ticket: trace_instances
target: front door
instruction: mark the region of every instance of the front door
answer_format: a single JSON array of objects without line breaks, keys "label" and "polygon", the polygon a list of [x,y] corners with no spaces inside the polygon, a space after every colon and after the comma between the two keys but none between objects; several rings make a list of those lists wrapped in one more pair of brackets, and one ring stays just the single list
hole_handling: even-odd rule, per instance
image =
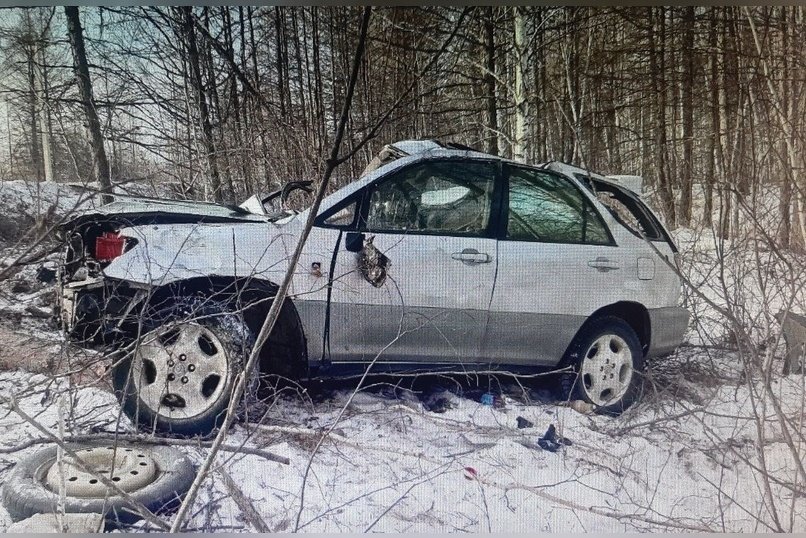
[{"label": "front door", "polygon": [[364,252],[374,247],[389,260],[384,281],[372,283],[359,268],[362,255],[352,241],[341,240],[334,266],[328,338],[325,344],[325,356],[334,362],[379,361],[386,363],[473,363],[479,358],[497,266],[496,240],[492,238],[493,200],[497,166],[486,161],[443,160],[422,162],[395,172],[369,186],[360,203],[357,231],[363,235]]}]

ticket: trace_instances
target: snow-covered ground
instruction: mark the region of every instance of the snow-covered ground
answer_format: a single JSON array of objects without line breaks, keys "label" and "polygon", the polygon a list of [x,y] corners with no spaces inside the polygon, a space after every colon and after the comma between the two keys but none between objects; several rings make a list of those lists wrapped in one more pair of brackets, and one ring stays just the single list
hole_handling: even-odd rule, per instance
[{"label": "snow-covered ground", "polygon": [[[311,386],[304,395],[288,392],[247,422],[235,425],[226,443],[271,452],[290,459],[289,465],[269,461],[260,455],[223,451],[191,510],[190,528],[209,531],[258,530],[244,504],[251,504],[269,530],[418,532],[423,531],[563,532],[682,531],[806,531],[803,422],[805,385],[803,375],[780,376],[782,343],[757,346],[773,369],[769,384],[744,366],[754,361],[737,352],[724,320],[700,297],[689,291],[687,301],[697,320],[677,354],[650,366],[644,399],[618,418],[590,415],[551,398],[551,379],[525,380],[521,384],[510,378],[420,378],[409,391],[410,381],[384,377],[354,393],[355,381]],[[108,388],[100,357],[68,347],[56,331],[28,305],[48,310],[47,289],[35,284],[25,291],[11,292],[14,282],[33,280],[32,266],[0,284],[0,385],[0,482],[17,460],[38,448],[24,444],[43,435],[6,406],[10,397],[49,431],[57,432],[60,420],[73,435],[132,430]],[[803,274],[791,275],[773,253],[733,245],[728,263],[717,264],[716,241],[707,234],[682,229],[674,234],[684,256],[683,271],[709,299],[736,312],[758,345],[781,331],[769,317],[791,301],[795,310],[805,311]],[[551,453],[538,447],[537,441],[552,423],[571,444]],[[209,449],[182,444],[179,448],[200,464]],[[499,395],[504,407],[482,405],[479,395],[488,389]],[[11,523],[0,507],[0,531]],[[0,204],[7,205],[4,185],[0,185]],[[518,417],[534,424],[519,429]],[[315,449],[322,436],[332,428],[331,434]],[[146,529],[144,522],[128,530]]]},{"label": "snow-covered ground", "polygon": [[[259,426],[252,423],[236,425],[227,443],[267,450],[290,459],[290,466],[265,460],[260,456],[222,452],[217,462],[251,502],[271,530],[420,532],[425,531],[598,531],[670,530],[763,531],[773,522],[762,506],[765,496],[758,471],[757,421],[747,389],[732,372],[729,355],[715,361],[727,371],[725,376],[703,379],[703,372],[674,368],[642,403],[618,418],[582,414],[556,402],[532,399],[512,382],[504,384],[504,408],[486,406],[473,399],[446,392],[450,407],[444,414],[427,411],[418,398],[373,387],[355,396],[331,435],[314,455],[313,449],[322,434],[331,426],[352,393],[349,389],[326,391],[318,404],[290,395],[275,403]],[[219,472],[212,473],[194,507],[190,528],[217,530],[253,530]],[[0,376],[2,396],[30,392],[18,398],[23,409],[55,433],[59,421],[57,389],[45,375],[9,372]],[[64,419],[74,433],[113,431],[120,412],[113,396],[99,387],[76,389],[72,409]],[[777,430],[773,414],[767,411],[764,450],[773,480],[802,489],[789,450]],[[772,482],[773,494],[786,529],[805,530],[803,496],[793,500],[788,487]],[[7,448],[42,435],[12,412],[0,418],[0,447]],[[799,420],[803,402],[803,377],[793,376],[776,381],[773,388],[794,420]],[[551,423],[572,443],[556,452],[541,450],[535,443]],[[36,449],[32,447],[0,457],[5,472],[19,458]],[[179,447],[200,463],[206,449]],[[303,510],[299,513],[303,478],[309,463]],[[535,424],[522,430],[517,428],[518,416]],[[475,479],[468,479],[467,466],[476,470]],[[0,510],[0,526],[11,523]],[[130,427],[124,417],[119,426],[125,431]],[[685,359],[696,365],[696,356]]]}]

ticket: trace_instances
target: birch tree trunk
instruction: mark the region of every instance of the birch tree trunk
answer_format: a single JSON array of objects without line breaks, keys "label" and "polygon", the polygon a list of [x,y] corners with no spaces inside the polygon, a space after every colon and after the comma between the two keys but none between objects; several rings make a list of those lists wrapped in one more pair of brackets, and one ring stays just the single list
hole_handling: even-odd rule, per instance
[{"label": "birch tree trunk", "polygon": [[37,70],[34,77],[37,87],[36,87],[38,110],[39,129],[41,134],[42,156],[44,179],[45,182],[53,181],[53,166],[51,146],[50,126],[48,110],[48,104],[46,74],[45,56],[44,47],[41,51],[41,64]]},{"label": "birch tree trunk", "polygon": [[40,138],[38,135],[38,116],[37,112],[38,106],[37,75],[35,61],[35,53],[32,47],[26,49],[27,61],[28,102],[27,119],[30,131],[29,143],[31,161],[37,182],[43,180],[43,170],[40,146]]},{"label": "birch tree trunk", "polygon": [[490,6],[485,9],[485,15],[483,23],[484,62],[485,70],[483,78],[486,92],[486,131],[483,136],[486,141],[486,151],[494,155],[498,155],[498,122],[496,88],[496,64],[495,59],[496,51],[494,18],[495,7]]},{"label": "birch tree trunk", "polygon": [[528,102],[525,81],[525,73],[527,68],[526,31],[526,18],[524,14],[524,8],[519,6],[514,8],[514,87],[514,93],[515,111],[513,145],[512,151],[514,161],[525,161],[527,157],[526,151],[528,124]]}]

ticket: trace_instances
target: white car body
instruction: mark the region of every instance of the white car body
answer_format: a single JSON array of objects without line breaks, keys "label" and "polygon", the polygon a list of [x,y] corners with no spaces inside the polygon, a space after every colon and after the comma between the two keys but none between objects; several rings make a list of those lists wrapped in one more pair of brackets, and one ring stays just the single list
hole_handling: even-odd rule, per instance
[{"label": "white car body", "polygon": [[[323,220],[347,201],[356,199],[356,210],[369,202],[362,193],[410,166],[427,162],[481,162],[503,169],[521,165],[479,152],[445,147],[429,141],[403,141],[392,146],[398,157],[325,198],[291,281],[290,296],[299,317],[305,341],[304,355],[311,372],[339,365],[363,365],[372,360],[389,367],[468,366],[489,368],[512,367],[550,367],[558,364],[572,339],[585,321],[600,312],[621,313],[635,326],[647,356],[666,355],[682,342],[689,314],[679,306],[682,283],[673,269],[674,247],[665,231],[652,241],[638,236],[621,223],[574,174],[574,169],[554,165],[555,171],[572,183],[599,215],[613,239],[607,244],[594,244],[508,240],[493,231],[486,236],[382,231],[326,224]],[[251,200],[240,213],[215,205],[122,200],[109,204],[83,217],[83,222],[143,214],[172,215],[173,221],[116,226],[121,236],[137,240],[135,245],[101,268],[95,280],[68,283],[63,287],[65,323],[74,323],[77,295],[102,283],[137,290],[155,289],[194,279],[247,279],[275,285],[281,281],[307,217],[307,211],[278,218],[261,213],[259,201]],[[390,260],[384,283],[378,288],[358,269],[360,254],[348,249],[349,238],[355,241],[360,233]],[[422,204],[434,206],[459,203],[465,193],[457,186],[424,196]]]}]

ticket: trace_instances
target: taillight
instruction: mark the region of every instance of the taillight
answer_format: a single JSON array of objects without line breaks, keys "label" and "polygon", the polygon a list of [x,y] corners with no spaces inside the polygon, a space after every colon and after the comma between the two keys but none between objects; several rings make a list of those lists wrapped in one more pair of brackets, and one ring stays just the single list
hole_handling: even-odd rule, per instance
[{"label": "taillight", "polygon": [[101,236],[96,239],[95,254],[96,260],[100,262],[108,262],[122,255],[125,247],[125,238],[120,236],[118,232],[104,232]]}]

